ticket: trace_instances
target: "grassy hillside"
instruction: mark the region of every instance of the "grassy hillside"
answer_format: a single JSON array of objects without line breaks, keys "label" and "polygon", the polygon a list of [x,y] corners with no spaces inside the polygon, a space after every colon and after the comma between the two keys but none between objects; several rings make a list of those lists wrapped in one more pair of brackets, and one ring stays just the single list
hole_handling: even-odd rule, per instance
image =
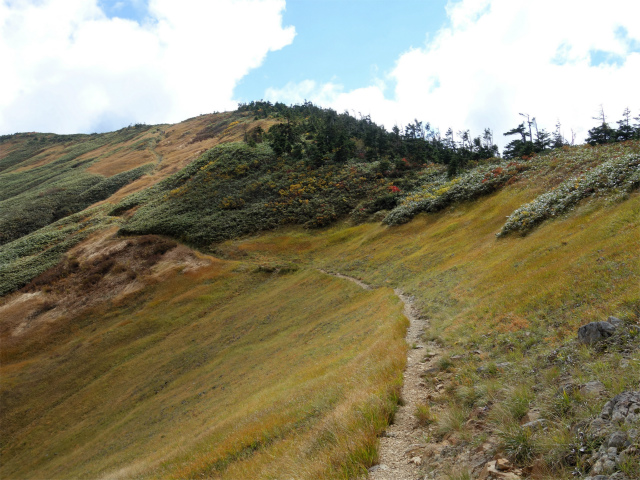
[{"label": "grassy hillside", "polygon": [[115,478],[199,478],[203,475],[224,478],[267,478],[271,475],[300,475],[299,466],[304,463],[305,477],[339,477],[356,472],[375,459],[376,435],[393,414],[404,359],[402,306],[389,289],[367,292],[348,282],[306,269],[285,274],[267,273],[253,264],[203,257],[161,240],[112,240],[108,238],[76,247],[71,260],[56,271],[35,281],[28,291],[2,305],[2,406],[2,478]]},{"label": "grassy hillside", "polygon": [[[442,465],[433,464],[456,479],[472,472],[474,452],[505,455],[535,478],[568,478],[573,472],[584,473],[589,470],[588,458],[599,446],[598,440],[576,430],[576,424],[599,413],[604,403],[618,392],[640,389],[640,336],[634,326],[640,324],[640,193],[611,194],[580,203],[576,209],[544,223],[526,236],[497,237],[511,213],[546,192],[548,183],[561,183],[551,168],[488,197],[415,218],[412,222],[391,229],[378,224],[344,225],[321,232],[276,233],[245,240],[226,242],[218,248],[230,258],[290,258],[291,249],[314,265],[348,274],[378,286],[396,285],[416,297],[421,310],[432,322],[426,338],[442,345],[447,353],[435,371],[425,373],[425,411],[430,412],[424,434],[430,445],[423,452],[426,458],[448,446],[455,446]],[[605,320],[614,315],[627,323],[613,340],[595,347],[577,345],[575,338],[578,327],[589,322]],[[532,433],[521,426],[531,411],[548,420],[544,431]],[[604,392],[585,394],[580,387],[591,381],[603,382]],[[639,473],[632,459],[626,469],[630,479]],[[581,456],[573,454],[582,447]]]},{"label": "grassy hillside", "polygon": [[0,296],[13,291],[61,260],[61,255],[93,231],[122,221],[118,218],[107,215],[116,203],[129,195],[145,190],[177,172],[214,145],[241,140],[248,125],[262,128],[274,123],[272,119],[253,121],[251,117],[234,111],[220,114],[203,115],[175,125],[146,126],[138,125],[110,133],[87,135],[19,134],[0,137],[0,256]]},{"label": "grassy hillside", "polygon": [[[561,478],[590,471],[585,458],[600,444],[575,429],[617,392],[640,388],[640,338],[633,326],[640,324],[640,142],[568,147],[517,159],[467,159],[464,166],[415,160],[432,151],[412,138],[403,147],[377,141],[381,129],[367,121],[328,116],[326,124],[311,116],[292,119],[302,130],[289,132],[289,118],[242,110],[198,117],[173,126],[137,126],[108,134],[85,136],[17,134],[0,139],[1,222],[0,269],[0,475],[11,478],[356,478],[377,461],[377,437],[394,415],[407,347],[403,339],[406,322],[393,287],[409,293],[432,325],[424,336],[445,352],[435,368],[424,372],[424,400],[415,422],[425,440],[419,450],[437,478],[468,478],[479,458],[506,455],[533,478]],[[591,348],[575,343],[577,327],[613,315],[625,323],[610,341]],[[377,287],[373,291],[322,273],[320,269],[351,275]],[[530,432],[521,425],[535,413],[546,419],[545,431]],[[581,386],[597,379],[605,389],[597,394],[585,393]],[[341,122],[353,129],[352,138],[335,130]],[[408,157],[386,158],[395,149]],[[276,133],[262,133],[277,123]]]}]

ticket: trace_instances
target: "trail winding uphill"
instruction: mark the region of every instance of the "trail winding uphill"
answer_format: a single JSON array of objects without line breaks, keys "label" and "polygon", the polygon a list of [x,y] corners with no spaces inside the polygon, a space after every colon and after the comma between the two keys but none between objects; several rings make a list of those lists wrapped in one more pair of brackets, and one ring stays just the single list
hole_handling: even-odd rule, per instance
[{"label": "trail winding uphill", "polygon": [[[418,310],[414,305],[412,297],[403,293],[401,289],[394,289],[394,293],[404,304],[404,314],[411,321],[405,338],[410,348],[408,354],[402,390],[403,405],[399,407],[393,422],[380,440],[379,457],[379,464],[369,469],[369,478],[373,480],[415,480],[423,477],[422,456],[412,455],[425,447],[424,432],[417,428],[418,424],[414,413],[418,404],[424,402],[427,393],[420,375],[429,365],[425,363],[425,345],[421,335],[428,326],[428,322],[420,314]],[[364,289],[371,290],[373,287],[357,279],[341,274],[319,270],[323,273],[354,282]],[[437,346],[429,344],[429,363],[435,362],[439,356]]]}]

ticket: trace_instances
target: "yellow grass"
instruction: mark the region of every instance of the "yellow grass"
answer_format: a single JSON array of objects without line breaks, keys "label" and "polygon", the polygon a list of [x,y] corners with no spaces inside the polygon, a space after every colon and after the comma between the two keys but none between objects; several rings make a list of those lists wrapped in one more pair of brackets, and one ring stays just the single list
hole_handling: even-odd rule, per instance
[{"label": "yellow grass", "polygon": [[212,264],[189,274],[166,269],[166,277],[118,305],[108,302],[78,316],[63,317],[31,334],[44,336],[36,344],[27,342],[17,357],[1,365],[2,411],[0,417],[3,434],[1,476],[5,478],[199,478],[203,475],[228,478],[270,478],[271,472],[283,472],[300,479],[300,464],[315,476],[342,478],[346,471],[360,472],[375,460],[376,436],[392,416],[406,354],[403,339],[405,324],[401,305],[390,289],[365,291],[350,283],[309,269],[282,276],[254,272],[254,265],[212,259]]},{"label": "yellow grass", "polygon": [[367,224],[354,227],[340,226],[316,232],[293,230],[287,235],[279,233],[224,244],[220,251],[241,252],[255,258],[281,257],[298,259],[307,257],[315,265],[355,276],[373,284],[399,286],[417,297],[420,307],[432,319],[435,329],[455,342],[462,343],[481,334],[507,333],[529,328],[545,328],[550,341],[558,342],[575,333],[577,327],[590,321],[606,319],[608,315],[630,315],[629,309],[640,301],[640,258],[637,254],[640,237],[640,194],[636,192],[624,201],[611,205],[604,199],[591,199],[563,218],[547,222],[526,237],[511,236],[500,240],[495,237],[508,214],[535,196],[535,190],[511,188],[475,202],[457,206],[439,214],[421,215],[408,224],[391,228],[376,224]]}]

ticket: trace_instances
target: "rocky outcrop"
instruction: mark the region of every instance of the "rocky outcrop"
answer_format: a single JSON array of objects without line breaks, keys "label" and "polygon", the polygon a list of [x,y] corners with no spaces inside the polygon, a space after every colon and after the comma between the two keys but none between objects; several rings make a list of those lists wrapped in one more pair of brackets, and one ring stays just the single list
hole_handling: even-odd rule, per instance
[{"label": "rocky outcrop", "polygon": [[640,391],[628,391],[616,395],[613,399],[606,403],[601,412],[600,417],[604,420],[619,424],[624,423],[631,425],[640,423]]},{"label": "rocky outcrop", "polygon": [[640,391],[628,391],[619,394],[605,404],[599,417],[593,420],[590,425],[591,434],[596,438],[604,439],[598,450],[593,453],[588,462],[591,466],[590,475],[592,480],[617,479],[625,479],[617,471],[620,465],[629,461],[640,461],[640,450],[638,446],[640,438]]}]

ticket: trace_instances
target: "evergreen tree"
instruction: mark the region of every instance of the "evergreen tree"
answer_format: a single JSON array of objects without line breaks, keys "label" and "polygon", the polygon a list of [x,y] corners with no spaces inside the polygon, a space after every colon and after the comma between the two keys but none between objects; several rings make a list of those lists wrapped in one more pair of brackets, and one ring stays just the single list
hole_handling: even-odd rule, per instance
[{"label": "evergreen tree", "polygon": [[551,134],[550,134],[544,129],[538,131],[537,127],[536,125],[536,130],[535,151],[540,152],[545,150],[551,147],[553,142]]},{"label": "evergreen tree", "polygon": [[566,140],[564,138],[561,131],[561,124],[559,120],[556,124],[554,133],[553,134],[551,145],[552,148],[560,148],[568,144]]},{"label": "evergreen tree", "polygon": [[592,145],[608,143],[616,140],[616,131],[610,127],[606,121],[606,117],[602,106],[601,104],[599,116],[592,118],[595,120],[599,120],[601,124],[588,131],[589,135],[585,141]]},{"label": "evergreen tree", "polygon": [[[503,153],[506,158],[511,158],[520,157],[526,155],[531,155],[535,150],[533,142],[530,139],[531,131],[528,135],[524,121],[521,124],[503,134],[505,136],[520,135],[522,139],[516,139],[507,144]],[[529,140],[526,138],[529,137]]]},{"label": "evergreen tree", "polygon": [[628,107],[623,111],[623,117],[621,120],[617,121],[618,127],[616,134],[616,141],[625,141],[630,140],[634,138],[635,132],[633,127],[630,123],[630,115],[631,113]]}]

